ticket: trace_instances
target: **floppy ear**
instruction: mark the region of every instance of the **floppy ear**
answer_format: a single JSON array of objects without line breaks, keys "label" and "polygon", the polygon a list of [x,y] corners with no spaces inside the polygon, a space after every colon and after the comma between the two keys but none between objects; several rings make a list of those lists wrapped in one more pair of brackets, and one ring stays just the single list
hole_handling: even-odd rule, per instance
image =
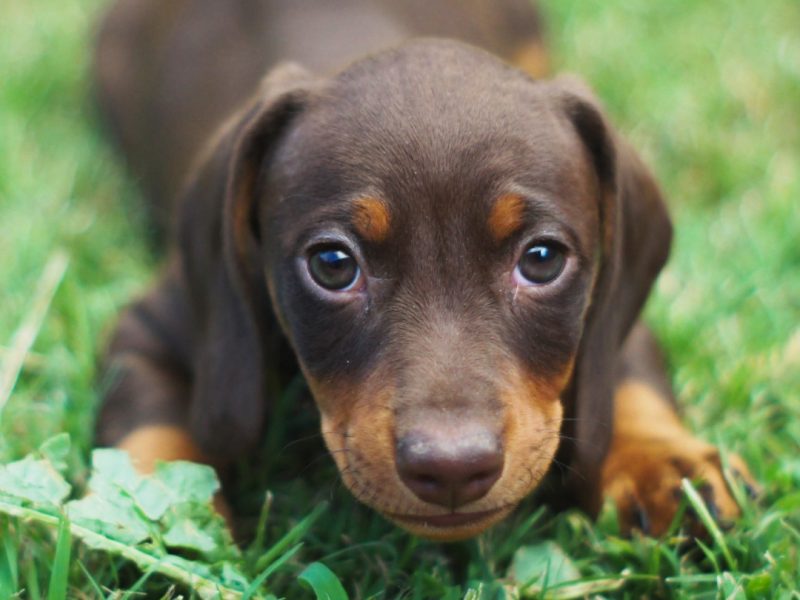
[{"label": "floppy ear", "polygon": [[582,490],[578,501],[590,512],[598,511],[602,500],[597,483],[600,470],[613,434],[613,398],[617,375],[618,357],[623,343],[638,317],[656,277],[668,258],[672,229],[665,203],[652,175],[629,146],[615,135],[596,100],[586,86],[574,78],[559,78],[553,83],[563,109],[584,144],[597,176],[599,199],[601,254],[598,274],[593,291],[567,402],[567,417],[572,417],[574,444],[572,459],[581,480],[573,483]]},{"label": "floppy ear", "polygon": [[189,411],[189,427],[194,440],[210,455],[223,460],[240,456],[257,442],[263,426],[271,385],[266,365],[271,358],[275,362],[280,333],[270,308],[260,250],[255,205],[259,195],[259,176],[275,145],[307,102],[311,82],[308,74],[299,67],[289,64],[275,68],[263,81],[254,99],[220,132],[184,193],[179,211],[179,249],[187,291],[194,314],[192,384]]}]

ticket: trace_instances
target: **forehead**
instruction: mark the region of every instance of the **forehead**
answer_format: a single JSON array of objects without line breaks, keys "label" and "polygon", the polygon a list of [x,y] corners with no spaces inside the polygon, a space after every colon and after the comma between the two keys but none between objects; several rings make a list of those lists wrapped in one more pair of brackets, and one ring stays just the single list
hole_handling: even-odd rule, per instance
[{"label": "forehead", "polygon": [[432,46],[365,60],[339,75],[301,114],[281,145],[270,173],[278,193],[281,212],[311,223],[326,218],[348,219],[363,210],[363,198],[379,198],[391,221],[390,233],[406,236],[429,231],[463,236],[476,227],[485,229],[495,201],[511,193],[518,195],[534,212],[571,225],[584,237],[596,224],[595,180],[582,144],[544,85],[536,83],[482,53]]}]

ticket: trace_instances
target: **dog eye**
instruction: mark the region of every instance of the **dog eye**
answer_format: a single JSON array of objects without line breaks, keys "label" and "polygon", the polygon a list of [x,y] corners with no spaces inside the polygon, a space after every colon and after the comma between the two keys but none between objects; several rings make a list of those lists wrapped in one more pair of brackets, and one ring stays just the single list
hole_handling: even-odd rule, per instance
[{"label": "dog eye", "polygon": [[566,260],[565,250],[559,245],[551,242],[539,242],[528,247],[523,254],[518,263],[516,269],[521,277],[533,284],[546,284],[556,279],[563,270]]},{"label": "dog eye", "polygon": [[358,281],[360,274],[360,269],[356,260],[348,251],[340,247],[324,247],[313,252],[308,261],[308,270],[314,282],[326,289],[334,291],[344,291],[350,288]]}]

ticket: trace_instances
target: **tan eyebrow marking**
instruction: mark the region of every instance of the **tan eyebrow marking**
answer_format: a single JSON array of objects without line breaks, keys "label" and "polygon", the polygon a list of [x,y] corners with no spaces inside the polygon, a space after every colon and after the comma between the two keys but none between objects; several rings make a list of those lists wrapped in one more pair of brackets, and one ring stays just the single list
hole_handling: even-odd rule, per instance
[{"label": "tan eyebrow marking", "polygon": [[387,238],[389,231],[391,220],[387,205],[382,200],[372,197],[365,197],[354,201],[355,211],[353,215],[353,224],[360,235],[365,239],[372,242],[382,242]]},{"label": "tan eyebrow marking", "polygon": [[550,72],[550,68],[548,55],[544,45],[540,40],[534,40],[520,45],[513,54],[511,60],[511,64],[522,70],[535,79],[541,79],[547,76]]},{"label": "tan eyebrow marking", "polygon": [[505,194],[496,200],[491,210],[488,221],[489,231],[496,242],[501,242],[516,231],[522,225],[525,206],[524,200],[518,194]]}]

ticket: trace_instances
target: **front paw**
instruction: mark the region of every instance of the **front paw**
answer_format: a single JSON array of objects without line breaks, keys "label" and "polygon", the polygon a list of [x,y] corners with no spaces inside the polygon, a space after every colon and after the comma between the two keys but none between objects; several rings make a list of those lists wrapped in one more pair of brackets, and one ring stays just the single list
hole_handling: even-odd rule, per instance
[{"label": "front paw", "polygon": [[[725,476],[719,451],[714,447],[684,432],[673,437],[661,438],[633,437],[615,441],[603,467],[602,482],[604,495],[615,502],[622,532],[628,536],[635,528],[649,535],[660,536],[669,530],[682,501],[681,481],[685,478],[695,483],[712,516],[724,527],[742,513]],[[743,484],[745,490],[753,496],[757,494],[757,487],[744,462],[737,455],[729,455],[727,460],[731,471],[730,476]],[[698,520],[687,510],[687,525],[692,536],[703,537],[706,533]]]}]

